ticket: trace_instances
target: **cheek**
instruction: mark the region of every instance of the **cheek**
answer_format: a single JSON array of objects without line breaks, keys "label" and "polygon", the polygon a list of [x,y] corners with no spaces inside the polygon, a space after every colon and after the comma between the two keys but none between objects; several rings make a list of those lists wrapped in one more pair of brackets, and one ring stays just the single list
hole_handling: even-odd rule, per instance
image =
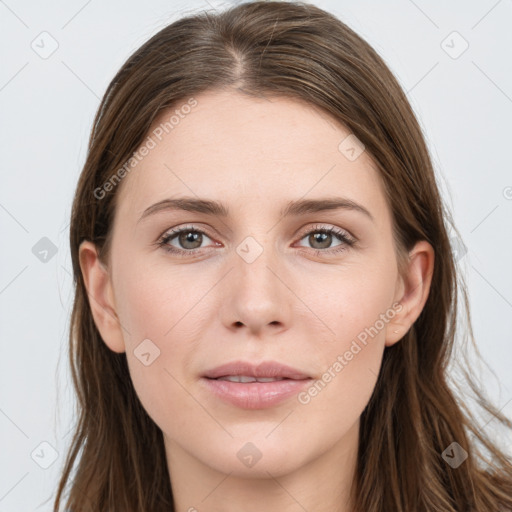
[{"label": "cheek", "polygon": [[386,330],[390,321],[394,318],[396,311],[392,306],[393,300],[395,277],[388,267],[367,266],[364,272],[348,272],[343,278],[336,281],[335,286],[331,285],[331,293],[324,295],[318,303],[323,314],[323,319],[334,333],[329,339],[319,340],[316,344],[315,350],[322,354],[322,367],[315,383],[297,399],[311,414],[307,414],[306,421],[314,421],[327,407],[331,412],[332,419],[337,421],[337,428],[343,424],[348,428],[363,411],[373,391],[378,375],[383,354]]},{"label": "cheek", "polygon": [[143,365],[136,357],[128,357],[128,363],[131,379],[137,395],[144,409],[158,427],[170,438],[179,437],[186,433],[185,437],[195,439],[201,437],[201,429],[205,427],[196,419],[201,418],[202,412],[195,401],[191,398],[189,387],[167,362],[162,354],[148,366]]},{"label": "cheek", "polygon": [[[351,268],[340,276],[324,283],[329,291],[321,296],[317,294],[317,301],[316,306],[324,322],[331,330],[332,345],[338,350],[348,349],[352,340],[357,339],[364,343],[366,338],[380,340],[385,333],[387,322],[381,320],[385,317],[389,320],[394,294],[395,274],[389,269],[393,266],[388,267],[377,265],[362,265],[357,268]],[[372,337],[368,334],[371,329]]]},{"label": "cheek", "polygon": [[[149,267],[142,264],[138,267],[133,260],[130,265],[119,266],[118,280],[115,284],[117,313],[124,328],[123,335],[125,342],[127,361],[132,381],[139,399],[150,416],[161,428],[176,432],[185,427],[186,417],[198,415],[197,405],[186,391],[190,386],[183,369],[188,367],[189,361],[195,357],[199,306],[194,308],[200,301],[205,292],[202,287],[190,286],[190,280],[183,277],[184,273],[176,268],[171,272],[163,268]],[[186,429],[190,433],[194,425],[187,424]],[[179,415],[173,413],[177,408],[181,411]]]},{"label": "cheek", "polygon": [[145,338],[151,339],[158,345],[166,346],[181,328],[187,323],[189,315],[194,313],[194,307],[205,293],[189,279],[189,275],[180,266],[148,265],[146,261],[134,261],[119,267],[118,279],[114,286],[116,293],[116,303],[117,311],[121,321],[126,328],[124,332],[125,339],[133,348]]}]

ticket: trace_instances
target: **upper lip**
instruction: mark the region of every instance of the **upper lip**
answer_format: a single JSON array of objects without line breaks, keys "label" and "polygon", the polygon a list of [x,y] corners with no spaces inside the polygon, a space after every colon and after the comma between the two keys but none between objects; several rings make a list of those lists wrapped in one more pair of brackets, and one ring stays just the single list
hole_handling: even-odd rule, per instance
[{"label": "upper lip", "polygon": [[273,361],[265,361],[258,364],[254,364],[249,362],[239,361],[233,361],[214,368],[205,372],[204,377],[212,379],[228,376],[251,376],[257,378],[285,378],[299,380],[310,378],[310,376],[295,368]]}]

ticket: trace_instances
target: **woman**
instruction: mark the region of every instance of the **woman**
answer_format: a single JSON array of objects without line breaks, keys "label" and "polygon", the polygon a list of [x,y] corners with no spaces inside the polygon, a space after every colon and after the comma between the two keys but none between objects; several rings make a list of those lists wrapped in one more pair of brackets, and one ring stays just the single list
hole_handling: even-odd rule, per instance
[{"label": "woman", "polygon": [[[251,2],[214,15],[206,13],[182,18],[160,31],[131,56],[111,82],[98,111],[73,206],[70,239],[76,290],[71,333],[71,365],[79,402],[79,420],[55,501],[57,511],[69,483],[66,510],[156,511],[303,510],[348,512],[512,510],[512,465],[502,447],[488,437],[448,382],[447,368],[454,343],[459,293],[455,263],[446,229],[451,219],[441,200],[424,138],[403,91],[376,51],[339,20],[317,7],[297,2]],[[512,425],[468,378],[483,406],[509,429]]]}]

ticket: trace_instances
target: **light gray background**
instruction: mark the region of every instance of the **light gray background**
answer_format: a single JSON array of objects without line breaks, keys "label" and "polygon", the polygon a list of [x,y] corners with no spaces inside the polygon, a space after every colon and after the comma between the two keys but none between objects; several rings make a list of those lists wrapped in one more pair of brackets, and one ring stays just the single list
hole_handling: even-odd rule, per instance
[{"label": "light gray background", "polygon": [[[83,163],[93,116],[107,85],[127,57],[160,28],[182,15],[196,10],[226,7],[229,3],[214,2],[140,1],[111,1],[25,2],[10,0],[0,1],[2,64],[0,71],[1,155],[0,215],[2,239],[0,286],[1,338],[0,379],[0,512],[50,511],[58,478],[71,435],[73,395],[67,361],[67,343],[72,293],[71,265],[68,247],[68,226],[72,196]],[[508,0],[434,2],[405,0],[383,2],[331,0],[313,3],[337,15],[373,45],[395,73],[406,91],[424,129],[443,191],[468,251],[459,262],[468,282],[475,333],[480,352],[497,376],[484,373],[489,396],[512,416],[512,269],[512,166],[510,121],[512,117],[512,2]],[[42,263],[31,250],[45,236],[56,246],[57,254]],[[52,38],[59,44],[56,52],[44,59],[32,47],[40,52],[51,50]],[[460,56],[466,40],[469,46]]]}]

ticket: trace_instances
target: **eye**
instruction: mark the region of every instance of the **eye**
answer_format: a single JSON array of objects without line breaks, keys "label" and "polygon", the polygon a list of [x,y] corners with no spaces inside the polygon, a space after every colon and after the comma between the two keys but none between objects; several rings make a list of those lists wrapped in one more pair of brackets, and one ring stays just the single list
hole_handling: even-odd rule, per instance
[{"label": "eye", "polygon": [[[193,226],[187,226],[182,228],[172,230],[165,233],[158,243],[165,251],[179,255],[188,256],[196,253],[201,247],[204,238],[211,239],[201,230]],[[170,242],[175,240],[179,244],[179,248],[170,244]]]},{"label": "eye", "polygon": [[[316,226],[308,231],[307,231],[301,240],[307,239],[307,242],[311,244],[312,248],[316,250],[316,254],[328,253],[332,254],[341,252],[354,245],[356,241],[353,237],[343,230],[335,227]],[[340,243],[336,244],[333,250],[331,244],[337,239]]]},{"label": "eye", "polygon": [[[210,237],[202,230],[192,225],[180,228],[171,230],[165,233],[156,244],[168,252],[183,257],[194,255],[205,247],[201,247],[206,238],[211,241]],[[307,238],[308,243],[312,245],[311,249],[315,250],[317,255],[322,255],[339,253],[354,245],[357,241],[344,230],[333,226],[327,227],[320,225],[310,229],[300,238],[301,241]],[[332,248],[332,244],[336,239],[340,242]],[[217,246],[221,245],[216,242],[213,243]],[[171,243],[175,242],[178,246]]]}]

